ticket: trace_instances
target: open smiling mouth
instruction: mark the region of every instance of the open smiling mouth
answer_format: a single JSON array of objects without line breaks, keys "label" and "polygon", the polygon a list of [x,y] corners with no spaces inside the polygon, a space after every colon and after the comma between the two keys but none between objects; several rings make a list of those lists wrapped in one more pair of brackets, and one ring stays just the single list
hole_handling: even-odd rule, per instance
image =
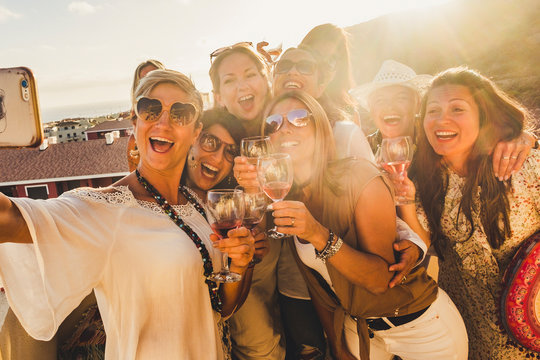
[{"label": "open smiling mouth", "polygon": [[213,166],[206,163],[201,163],[201,170],[203,174],[204,175],[211,178],[215,178],[217,175],[219,171],[219,169]]},{"label": "open smiling mouth", "polygon": [[449,140],[455,138],[457,135],[457,133],[452,131],[435,131],[435,134],[438,139],[443,140]]},{"label": "open smiling mouth", "polygon": [[289,89],[301,89],[302,87],[302,85],[300,83],[292,81],[289,81],[284,84],[284,88]]},{"label": "open smiling mouth", "polygon": [[254,95],[250,94],[242,97],[238,100],[238,103],[243,107],[250,107],[253,105],[254,99]]},{"label": "open smiling mouth", "polygon": [[388,116],[384,116],[383,119],[384,123],[388,125],[396,125],[400,122],[401,118],[400,116],[394,115],[390,115]]},{"label": "open smiling mouth", "polygon": [[164,153],[168,151],[174,144],[172,141],[164,138],[158,137],[152,137],[149,139],[152,148],[154,151],[160,153]]},{"label": "open smiling mouth", "polygon": [[296,141],[289,141],[285,142],[282,142],[280,145],[281,148],[289,148],[297,146],[299,143]]}]

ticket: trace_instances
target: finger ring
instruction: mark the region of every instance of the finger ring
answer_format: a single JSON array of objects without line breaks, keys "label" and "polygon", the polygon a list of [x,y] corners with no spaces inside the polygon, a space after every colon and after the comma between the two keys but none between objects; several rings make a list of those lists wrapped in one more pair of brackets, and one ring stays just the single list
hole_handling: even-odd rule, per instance
[{"label": "finger ring", "polygon": [[516,159],[519,157],[517,156],[511,156],[511,159]]},{"label": "finger ring", "polygon": [[401,281],[402,285],[406,280],[406,276],[404,276]]},{"label": "finger ring", "polygon": [[502,159],[504,160],[508,160],[511,158],[508,156],[503,156]]},{"label": "finger ring", "polygon": [[294,227],[295,223],[295,218],[293,218],[295,217],[291,218],[291,226]]}]

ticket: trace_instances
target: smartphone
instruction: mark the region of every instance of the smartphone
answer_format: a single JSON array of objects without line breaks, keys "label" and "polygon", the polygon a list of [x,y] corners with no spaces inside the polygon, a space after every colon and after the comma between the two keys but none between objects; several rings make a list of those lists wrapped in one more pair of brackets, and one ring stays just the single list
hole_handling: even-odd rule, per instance
[{"label": "smartphone", "polygon": [[17,67],[13,68],[0,68],[0,148],[13,147],[35,147],[41,144],[43,137],[35,79],[30,69],[25,67]]}]

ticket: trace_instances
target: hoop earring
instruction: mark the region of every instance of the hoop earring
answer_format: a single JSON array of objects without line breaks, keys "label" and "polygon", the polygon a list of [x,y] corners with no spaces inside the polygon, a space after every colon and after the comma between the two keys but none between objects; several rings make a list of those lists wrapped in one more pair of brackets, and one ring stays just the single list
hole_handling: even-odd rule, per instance
[{"label": "hoop earring", "polygon": [[136,159],[134,158],[139,158],[140,155],[137,145],[135,145],[135,148],[129,152],[130,157]]},{"label": "hoop earring", "polygon": [[188,166],[190,169],[194,169],[198,167],[199,166],[199,162],[195,160],[195,159],[194,155],[191,154],[188,158]]}]

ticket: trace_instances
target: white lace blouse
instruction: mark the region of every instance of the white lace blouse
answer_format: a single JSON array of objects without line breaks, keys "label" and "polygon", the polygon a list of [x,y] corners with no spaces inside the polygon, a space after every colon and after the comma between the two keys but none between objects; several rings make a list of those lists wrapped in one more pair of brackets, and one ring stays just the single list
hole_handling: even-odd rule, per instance
[{"label": "white lace blouse", "polygon": [[[136,200],[128,187],[115,187],[106,192],[94,189],[84,188],[68,192],[58,198],[44,201],[21,198],[11,199],[21,211],[31,233],[33,244],[20,244],[8,243],[0,245],[0,276],[11,307],[28,333],[39,340],[48,340],[53,336],[60,324],[90,291],[94,288],[107,336],[106,359],[222,359],[223,354],[216,324],[220,316],[212,310],[207,286],[204,281],[202,257],[189,237],[156,204]],[[174,206],[187,224],[200,236],[213,259],[215,271],[221,266],[219,253],[212,246],[209,236],[212,232],[207,222],[192,205]]]}]

